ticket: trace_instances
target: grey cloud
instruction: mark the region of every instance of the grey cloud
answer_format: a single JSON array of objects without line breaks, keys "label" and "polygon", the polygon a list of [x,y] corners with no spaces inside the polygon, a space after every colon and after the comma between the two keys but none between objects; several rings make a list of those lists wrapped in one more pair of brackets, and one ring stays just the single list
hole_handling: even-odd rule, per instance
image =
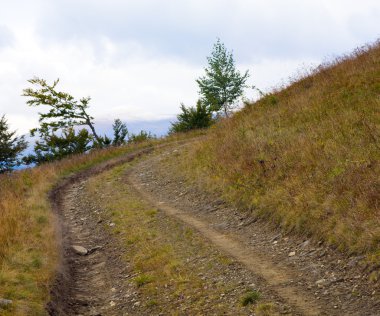
[{"label": "grey cloud", "polygon": [[77,2],[67,5],[67,2],[55,2],[50,4],[44,18],[39,22],[39,33],[50,41],[63,40],[71,41],[80,40],[88,40],[98,48],[102,36],[118,43],[139,42],[146,50],[146,54],[158,55],[192,56],[203,55],[204,51],[215,38],[211,29],[210,20],[202,28],[200,24],[205,22],[197,22],[195,17],[191,18],[191,12],[187,18],[182,6],[165,4],[153,1],[140,1],[139,5],[128,3],[118,3],[118,7],[111,5],[101,6],[98,1],[93,3]]},{"label": "grey cloud", "polygon": [[210,51],[212,44],[218,36],[226,43],[227,47],[233,47],[240,62],[245,62],[263,58],[301,58],[320,57],[329,53],[339,53],[350,48],[353,42],[346,30],[346,26],[338,24],[321,3],[315,2],[273,0],[264,5],[259,2],[239,1],[212,1],[204,5],[199,1],[114,1],[105,2],[99,1],[70,1],[51,1],[47,7],[47,11],[39,26],[39,32],[50,41],[62,40],[73,41],[86,39],[99,48],[99,39],[104,36],[118,43],[133,41],[140,43],[148,54],[185,58],[196,63],[202,62]]},{"label": "grey cloud", "polygon": [[4,25],[0,25],[0,49],[4,47],[8,46],[12,44],[14,39],[13,36],[12,32],[5,26]]}]

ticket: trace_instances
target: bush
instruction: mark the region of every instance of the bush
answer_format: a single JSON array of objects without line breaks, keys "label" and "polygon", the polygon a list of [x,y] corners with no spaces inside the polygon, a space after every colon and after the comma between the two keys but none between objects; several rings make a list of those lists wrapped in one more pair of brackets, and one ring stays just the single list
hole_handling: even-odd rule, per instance
[{"label": "bush", "polygon": [[28,164],[33,163],[41,164],[42,163],[61,159],[69,155],[78,154],[86,152],[91,148],[90,144],[93,140],[93,136],[85,129],[81,129],[80,131],[76,132],[73,127],[71,127],[63,130],[62,135],[58,135],[54,133],[46,133],[41,139],[37,141],[34,148],[35,154],[24,157],[24,162]]},{"label": "bush", "polygon": [[143,130],[141,130],[139,134],[133,134],[133,133],[129,136],[128,143],[139,143],[148,140],[156,138],[156,137],[149,132],[147,132]]},{"label": "bush", "polygon": [[181,112],[177,117],[178,122],[172,123],[169,133],[186,132],[190,130],[197,129],[206,128],[210,126],[213,122],[211,113],[206,105],[199,100],[197,101],[196,107],[192,107],[186,108],[184,104],[181,104],[181,108],[182,114]]}]

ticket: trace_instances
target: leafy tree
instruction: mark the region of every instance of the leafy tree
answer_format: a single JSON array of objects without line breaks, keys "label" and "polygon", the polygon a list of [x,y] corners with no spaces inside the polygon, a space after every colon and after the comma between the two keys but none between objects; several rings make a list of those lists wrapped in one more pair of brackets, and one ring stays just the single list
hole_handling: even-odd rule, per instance
[{"label": "leafy tree", "polygon": [[56,88],[59,82],[58,78],[51,86],[45,80],[36,77],[27,81],[38,88],[28,88],[23,90],[23,96],[31,98],[26,102],[30,106],[36,106],[45,105],[49,107],[49,111],[46,113],[39,113],[40,128],[32,129],[31,134],[33,137],[37,131],[42,139],[44,137],[49,137],[54,134],[57,130],[70,128],[74,126],[83,126],[85,125],[89,127],[96,141],[100,144],[102,144],[102,138],[98,136],[94,128],[93,117],[87,113],[90,97],[80,99],[79,101],[75,100],[74,97],[67,93],[56,91]]},{"label": "leafy tree", "polygon": [[228,113],[232,108],[234,103],[243,93],[244,88],[246,88],[245,83],[249,76],[248,70],[242,76],[235,66],[235,62],[233,58],[232,53],[227,51],[224,44],[218,39],[214,46],[210,57],[207,57],[209,67],[205,68],[206,75],[196,80],[199,86],[200,92],[202,99],[212,112],[218,112],[223,111],[226,117]]},{"label": "leafy tree", "polygon": [[121,123],[123,122],[119,119],[115,119],[113,126],[114,136],[112,143],[115,146],[119,146],[125,144],[125,139],[128,134],[128,130],[125,123]]},{"label": "leafy tree", "polygon": [[184,104],[181,104],[181,111],[183,112],[177,115],[177,122],[174,123],[173,122],[169,132],[172,133],[181,132],[185,132],[194,129],[206,128],[210,126],[213,122],[211,113],[207,105],[200,100],[197,101],[196,107],[192,107],[186,108]]},{"label": "leafy tree", "polygon": [[28,143],[25,141],[24,136],[19,137],[15,137],[15,131],[9,131],[9,127],[4,115],[0,118],[0,173],[5,173],[3,172],[10,171],[14,167],[21,164],[20,158],[18,158],[21,152],[26,149]]},{"label": "leafy tree", "polygon": [[24,158],[24,162],[29,164],[34,163],[40,164],[42,163],[64,158],[64,157],[69,155],[83,153],[90,150],[93,137],[87,130],[83,128],[77,134],[73,127],[64,128],[61,136],[56,133],[45,131],[42,133],[43,137],[36,142],[34,149],[35,153]]}]

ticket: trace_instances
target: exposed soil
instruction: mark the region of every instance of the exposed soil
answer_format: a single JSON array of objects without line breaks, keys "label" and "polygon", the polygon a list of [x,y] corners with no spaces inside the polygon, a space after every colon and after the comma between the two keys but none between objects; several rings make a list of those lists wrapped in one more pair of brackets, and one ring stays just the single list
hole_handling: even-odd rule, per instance
[{"label": "exposed soil", "polygon": [[279,231],[262,221],[256,220],[250,213],[235,209],[216,196],[212,196],[194,184],[188,182],[173,171],[173,164],[178,153],[179,148],[170,150],[143,162],[137,166],[131,180],[146,199],[150,200],[169,215],[178,218],[197,229],[213,243],[264,279],[263,287],[275,292],[295,309],[306,315],[324,314],[329,315],[380,315],[380,283],[369,282],[366,267],[362,262],[363,257],[348,257],[329,247],[325,246],[320,242],[294,236],[283,236]]},{"label": "exposed soil", "polygon": [[[281,314],[302,315],[380,315],[380,293],[379,284],[369,283],[359,257],[346,257],[319,243],[293,236],[284,236],[263,222],[254,220],[250,213],[239,211],[228,205],[218,197],[210,195],[172,172],[169,158],[176,155],[181,148],[177,146],[174,150],[170,147],[143,160],[114,185],[123,183],[134,188],[141,198],[156,206],[161,218],[157,223],[164,233],[173,223],[194,228],[208,248],[205,255],[199,256],[192,255],[189,261],[195,271],[200,268],[205,288],[210,287],[209,281],[227,283],[235,289],[219,299],[230,304],[231,310],[223,314],[236,315],[236,303],[240,294],[249,284],[260,290],[266,299],[274,303]],[[125,260],[128,255],[120,237],[111,232],[109,215],[99,201],[85,190],[89,178],[143,155],[149,154],[153,149],[146,149],[139,152],[107,162],[65,180],[52,191],[51,198],[59,219],[59,230],[62,241],[62,263],[52,294],[52,299],[47,308],[50,315],[160,315],[173,314],[168,305],[167,313],[156,313],[141,303],[141,296],[131,281],[135,271]],[[219,253],[232,257],[232,263],[226,267],[222,265],[211,268],[202,267],[202,263],[210,265]],[[204,308],[198,315],[216,315],[212,308],[214,302],[205,298]],[[74,245],[83,246],[88,253],[81,255],[72,249]],[[177,315],[192,315],[185,308],[188,303],[183,303],[183,309],[178,307]],[[243,310],[243,314],[252,314],[251,310]]]},{"label": "exposed soil", "polygon": [[[118,293],[122,293],[121,284],[116,276],[121,275],[125,266],[120,258],[123,253],[123,248],[118,245],[118,241],[102,226],[102,220],[97,212],[93,212],[96,208],[85,196],[83,190],[86,180],[90,177],[110,169],[125,162],[131,161],[137,157],[152,151],[152,147],[120,158],[111,160],[79,173],[64,180],[51,191],[50,198],[57,216],[57,236],[61,243],[61,260],[59,270],[51,292],[51,300],[47,306],[47,310],[50,315],[121,315],[120,311],[128,308]],[[89,252],[85,255],[79,255],[72,249],[74,245],[85,247]],[[113,304],[118,300],[121,304]]]}]

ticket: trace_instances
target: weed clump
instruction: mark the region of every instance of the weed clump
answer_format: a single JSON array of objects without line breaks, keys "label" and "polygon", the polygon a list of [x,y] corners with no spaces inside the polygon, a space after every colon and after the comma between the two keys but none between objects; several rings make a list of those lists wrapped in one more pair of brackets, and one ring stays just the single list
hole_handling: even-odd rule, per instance
[{"label": "weed clump", "polygon": [[153,276],[146,274],[142,274],[138,276],[134,279],[134,280],[137,286],[140,287],[146,284],[153,282],[154,278]]},{"label": "weed clump", "polygon": [[249,304],[253,304],[257,302],[260,299],[261,295],[258,291],[254,290],[250,290],[246,292],[242,298],[241,301],[242,306],[246,306]]},{"label": "weed clump", "polygon": [[271,303],[261,303],[260,305],[259,303],[255,309],[255,315],[258,316],[275,316],[279,315],[276,311],[276,310],[275,306]]}]

